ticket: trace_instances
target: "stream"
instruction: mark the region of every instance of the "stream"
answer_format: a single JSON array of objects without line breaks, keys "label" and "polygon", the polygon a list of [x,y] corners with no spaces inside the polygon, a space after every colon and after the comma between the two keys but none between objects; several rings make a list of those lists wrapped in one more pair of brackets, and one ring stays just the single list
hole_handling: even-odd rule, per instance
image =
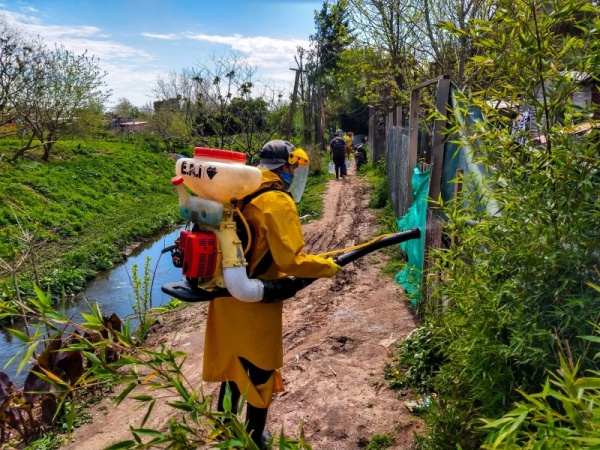
[{"label": "stream", "polygon": [[[161,291],[161,286],[165,283],[181,280],[181,270],[174,267],[168,252],[161,256],[161,252],[165,247],[170,246],[179,235],[179,229],[161,235],[135,249],[126,261],[110,270],[101,273],[93,280],[88,283],[86,289],[67,303],[60,311],[69,317],[75,322],[84,322],[80,312],[88,313],[89,309],[86,300],[91,304],[97,303],[103,315],[109,316],[114,312],[122,319],[132,317],[132,330],[137,326],[137,322],[133,317],[134,292],[130,278],[132,274],[132,266],[136,263],[138,278],[143,279],[146,262],[146,258],[150,257],[150,278],[154,277],[151,293],[153,307],[162,306],[172,298]],[[14,337],[5,328],[0,328],[0,366],[15,384],[19,388],[26,376],[29,366],[28,364],[20,374],[16,373],[20,361],[18,357],[10,366],[4,367],[14,355],[24,347],[23,343]],[[24,324],[18,323],[10,327],[25,332]]]}]

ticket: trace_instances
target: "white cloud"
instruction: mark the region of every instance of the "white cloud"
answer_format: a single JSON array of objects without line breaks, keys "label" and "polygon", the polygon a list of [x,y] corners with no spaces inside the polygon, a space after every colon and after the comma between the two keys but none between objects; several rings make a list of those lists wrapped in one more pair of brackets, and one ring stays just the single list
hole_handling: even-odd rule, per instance
[{"label": "white cloud", "polygon": [[175,34],[159,34],[146,32],[142,32],[142,36],[153,39],[166,40],[172,40],[181,39]]},{"label": "white cloud", "polygon": [[248,37],[239,34],[229,35],[212,35],[188,32],[183,34],[184,37],[191,40],[226,46],[242,54],[250,65],[260,69],[259,78],[266,85],[278,90],[289,91],[294,82],[295,72],[289,69],[297,67],[293,57],[297,54],[297,46],[308,48],[309,40],[293,39],[279,39],[263,36]]},{"label": "white cloud", "polygon": [[108,64],[105,67],[108,73],[105,82],[112,91],[112,95],[108,106],[114,106],[118,99],[125,97],[135,105],[139,107],[155,100],[152,89],[156,84],[157,77],[165,74],[161,71],[156,70],[150,71],[139,71],[133,66],[123,66]]},{"label": "white cloud", "polygon": [[278,39],[262,36],[250,37],[246,37],[237,34],[230,36],[225,36],[188,33],[186,36],[191,39],[228,45],[233,49],[244,53],[260,60],[290,59],[296,54],[296,50],[298,46],[308,47],[309,42],[305,40],[295,39],[290,40]]},{"label": "white cloud", "polygon": [[290,85],[294,83],[295,72],[288,69],[297,67],[294,59],[298,46],[308,48],[309,40],[292,39],[288,40],[271,38],[263,36],[247,37],[237,34],[230,36],[199,34],[187,33],[186,37],[194,40],[225,45],[245,55],[249,64],[261,69],[260,78],[277,88],[286,91],[291,89]]},{"label": "white cloud", "polygon": [[152,55],[143,50],[126,45],[118,42],[110,41],[86,39],[61,39],[56,41],[63,45],[69,50],[77,54],[82,54],[87,51],[88,55],[92,55],[103,61],[118,60],[128,59],[131,63],[135,60],[147,62],[153,59]]},{"label": "white cloud", "polygon": [[37,24],[41,24],[41,20],[38,17],[7,10],[2,10],[0,12],[4,17],[9,24],[14,25],[27,25],[27,27]]},{"label": "white cloud", "polygon": [[93,26],[71,26],[67,27],[63,26],[51,26],[39,24],[40,25],[27,25],[27,33],[32,34],[39,35],[50,40],[59,40],[70,36],[79,37],[96,37],[100,36],[100,29]]}]

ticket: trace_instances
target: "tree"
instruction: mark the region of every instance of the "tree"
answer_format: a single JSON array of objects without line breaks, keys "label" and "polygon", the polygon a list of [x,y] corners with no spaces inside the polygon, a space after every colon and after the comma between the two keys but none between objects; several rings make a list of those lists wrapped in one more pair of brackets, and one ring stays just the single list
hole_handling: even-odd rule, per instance
[{"label": "tree", "polygon": [[166,78],[159,78],[153,92],[160,100],[155,103],[155,116],[162,107],[160,102],[169,101],[169,109],[187,129],[178,128],[179,132],[201,145],[213,146],[241,151],[253,156],[261,146],[275,135],[283,131],[283,123],[274,126],[273,122],[266,119],[266,115],[277,108],[283,95],[264,82],[255,79],[256,69],[235,51],[219,55],[214,54],[204,63],[184,70],[178,74],[172,73]]},{"label": "tree", "polygon": [[154,111],[152,102],[146,102],[146,104],[142,105],[139,110],[140,114],[140,116],[146,119],[148,119],[152,116]]},{"label": "tree", "polygon": [[118,117],[131,118],[136,118],[139,114],[138,108],[133,105],[127,98],[120,98],[114,108],[114,115]]},{"label": "tree", "polygon": [[391,60],[383,50],[370,47],[356,47],[343,51],[340,61],[341,69],[338,75],[338,83],[352,92],[354,97],[358,99],[364,104],[383,107],[388,106],[386,101],[390,98],[398,100],[406,96],[406,90],[399,90],[398,81],[393,75],[395,70],[391,67]]},{"label": "tree", "polygon": [[449,1],[448,3],[437,3],[433,6],[431,0],[420,0],[414,5],[413,14],[422,13],[419,17],[420,24],[416,29],[420,38],[419,42],[426,42],[419,49],[420,54],[428,55],[427,59],[430,63],[428,77],[449,74],[458,87],[463,89],[468,87],[477,73],[476,68],[469,60],[478,54],[478,46],[474,45],[475,35],[473,31],[479,21],[487,21],[492,19],[500,2],[496,0]]},{"label": "tree", "polygon": [[314,105],[314,95],[315,93],[314,86],[308,82],[307,71],[304,65],[304,60],[306,55],[310,54],[313,50],[307,50],[299,45],[297,48],[297,54],[294,58],[300,75],[296,100],[302,120],[302,130],[301,132],[305,145],[310,145],[313,141],[311,127],[315,110]]},{"label": "tree", "polygon": [[[15,96],[14,104],[20,119],[31,132],[29,141],[12,157],[15,161],[28,150],[41,145],[44,150],[42,160],[47,161],[54,145],[60,139],[79,121],[78,127],[82,128],[85,115],[85,123],[89,125],[97,122],[90,119],[94,116],[93,112],[108,98],[109,92],[101,90],[105,86],[102,80],[104,76],[99,67],[97,59],[84,55],[76,55],[62,47],[58,46],[53,50],[45,50],[30,69],[35,83],[31,83]],[[34,144],[35,139],[40,144]]]},{"label": "tree", "polygon": [[[389,97],[405,104],[408,88],[418,76],[420,65],[415,54],[415,38],[413,30],[415,26],[408,21],[415,18],[410,13],[410,2],[399,2],[392,0],[360,0],[355,2],[352,11],[352,21],[357,41],[367,54],[377,55],[377,59],[363,59],[367,65],[376,65],[374,69],[369,70],[373,76],[378,73],[378,77],[370,77],[371,86],[366,90],[375,94],[380,98],[371,98],[372,104],[385,104]],[[390,76],[394,84],[389,84]]]},{"label": "tree", "polygon": [[310,40],[316,44],[317,50],[317,57],[320,62],[319,66],[322,74],[332,74],[337,70],[339,59],[342,53],[351,43],[353,39],[349,25],[349,19],[348,4],[347,0],[337,0],[335,4],[330,4],[325,0],[319,13],[315,12],[315,24],[316,30],[315,34],[310,37]]},{"label": "tree", "polygon": [[351,43],[353,39],[349,25],[348,6],[347,0],[339,0],[334,4],[330,4],[325,0],[320,11],[315,11],[315,34],[310,36],[310,49],[298,47],[296,61],[302,73],[306,72],[306,79],[302,78],[299,91],[302,104],[306,141],[310,143],[310,127],[314,125],[315,140],[320,149],[325,149],[325,101],[326,97],[334,98],[337,87],[336,73],[339,68],[339,61],[342,53]]},{"label": "tree", "polygon": [[433,3],[429,0],[416,0],[409,2],[398,2],[394,0],[352,0],[352,24],[359,42],[364,46],[369,47],[386,56],[383,63],[390,66],[398,91],[391,94],[396,100],[407,101],[405,92],[408,88],[425,80],[448,73],[459,87],[465,87],[471,81],[474,69],[469,64],[469,58],[475,55],[477,50],[473,45],[473,35],[471,31],[478,20],[487,20],[495,13],[496,0],[449,0]]},{"label": "tree", "polygon": [[156,101],[154,103],[154,112],[150,119],[150,125],[152,130],[161,137],[166,147],[167,151],[172,152],[174,149],[173,143],[178,142],[188,142],[189,132],[189,124],[186,124],[180,113],[180,107],[181,99],[178,97],[174,97]]},{"label": "tree", "polygon": [[16,98],[31,92],[30,87],[38,81],[40,73],[31,69],[40,65],[39,59],[42,53],[43,46],[40,40],[29,41],[16,29],[9,26],[4,18],[0,15],[0,133],[0,137],[14,135],[17,131],[16,122],[19,117],[19,112],[15,104]]}]

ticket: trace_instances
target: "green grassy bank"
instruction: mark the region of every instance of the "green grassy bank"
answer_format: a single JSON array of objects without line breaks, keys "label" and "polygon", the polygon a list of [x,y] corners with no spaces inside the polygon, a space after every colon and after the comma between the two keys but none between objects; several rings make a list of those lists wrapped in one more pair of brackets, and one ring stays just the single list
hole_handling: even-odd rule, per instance
[{"label": "green grassy bank", "polygon": [[174,159],[165,153],[150,149],[143,141],[123,142],[116,140],[105,140],[93,142],[68,141],[56,146],[51,161],[44,163],[33,155],[12,165],[5,159],[0,160],[0,249],[1,267],[0,278],[6,281],[2,294],[5,299],[15,294],[16,286],[29,293],[35,280],[44,290],[49,288],[54,292],[78,292],[98,271],[105,270],[123,260],[127,248],[173,225],[179,220],[176,194],[169,181],[174,174]]}]

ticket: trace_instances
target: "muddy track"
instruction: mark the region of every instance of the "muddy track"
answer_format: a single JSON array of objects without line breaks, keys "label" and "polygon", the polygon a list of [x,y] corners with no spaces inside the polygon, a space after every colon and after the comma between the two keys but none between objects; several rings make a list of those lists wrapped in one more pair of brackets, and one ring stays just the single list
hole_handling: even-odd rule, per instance
[{"label": "muddy track", "polygon": [[[400,287],[380,271],[387,259],[384,252],[375,252],[345,266],[343,272],[334,278],[318,280],[284,304],[284,366],[282,370],[286,391],[276,396],[269,410],[268,427],[275,435],[283,427],[288,436],[298,436],[302,426],[307,440],[315,450],[363,449],[374,434],[388,434],[396,437],[392,449],[411,449],[413,444],[413,433],[421,428],[420,420],[409,414],[396,392],[387,389],[381,373],[393,350],[393,343],[409,334],[416,326],[413,312],[407,304]],[[352,167],[346,180],[329,180],[324,200],[325,207],[322,219],[303,225],[307,252],[316,254],[350,247],[376,237],[379,228],[372,210],[367,207],[371,189]],[[196,304],[167,316],[163,324],[156,326],[147,344],[162,345],[189,353],[182,370],[192,386],[207,395],[217,395],[219,385],[203,383],[200,379],[203,355],[205,304]],[[128,426],[138,427],[146,410],[137,410],[135,402],[127,400],[116,408],[106,399],[92,410],[94,422],[77,429],[74,442],[64,448],[75,450],[99,450],[120,440],[131,439]],[[175,412],[165,404],[157,404],[146,427],[162,429]],[[155,392],[166,401],[174,401],[177,396]]]}]

